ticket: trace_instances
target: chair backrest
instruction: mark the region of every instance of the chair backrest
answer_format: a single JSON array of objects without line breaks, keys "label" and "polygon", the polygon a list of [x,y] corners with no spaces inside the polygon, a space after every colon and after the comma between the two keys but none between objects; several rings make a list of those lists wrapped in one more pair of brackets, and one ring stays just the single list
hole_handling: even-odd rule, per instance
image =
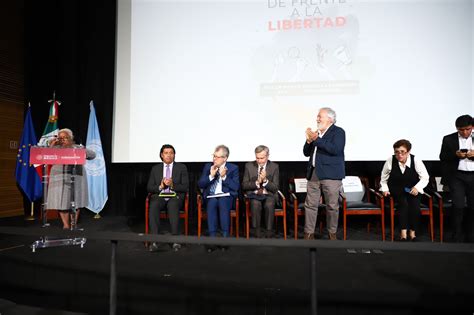
[{"label": "chair backrest", "polygon": [[346,176],[342,181],[342,189],[347,201],[354,202],[359,202],[363,200],[366,191],[365,186],[362,182],[361,178],[357,176]]}]

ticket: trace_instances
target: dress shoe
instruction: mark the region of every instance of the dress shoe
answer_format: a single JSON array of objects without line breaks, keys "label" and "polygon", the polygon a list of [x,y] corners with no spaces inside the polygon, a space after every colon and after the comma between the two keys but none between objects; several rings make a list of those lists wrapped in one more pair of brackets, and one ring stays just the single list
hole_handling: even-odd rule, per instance
[{"label": "dress shoe", "polygon": [[266,230],[265,234],[265,238],[273,238],[274,234],[272,230]]},{"label": "dress shoe", "polygon": [[223,252],[228,251],[229,250],[229,246],[218,246],[218,250],[219,249]]},{"label": "dress shoe", "polygon": [[411,240],[409,241],[413,242],[417,242],[418,240],[416,236],[409,239]]},{"label": "dress shoe", "polygon": [[304,239],[307,240],[314,240],[314,234],[312,233],[306,233],[305,231],[304,235]]},{"label": "dress shoe", "polygon": [[172,250],[176,252],[180,250],[182,247],[181,245],[177,243],[173,243],[171,247],[172,247]]},{"label": "dress shoe", "polygon": [[150,245],[148,249],[148,251],[153,252],[155,252],[159,250],[160,248],[159,244],[154,242],[151,244]]},{"label": "dress shoe", "polygon": [[218,249],[217,246],[213,245],[205,245],[205,251],[206,249],[207,253],[211,253]]},{"label": "dress shoe", "polygon": [[403,238],[401,237],[397,240],[400,242],[407,242],[407,238]]},{"label": "dress shoe", "polygon": [[328,233],[329,235],[329,240],[337,240],[337,238],[336,233],[332,233],[330,232]]}]

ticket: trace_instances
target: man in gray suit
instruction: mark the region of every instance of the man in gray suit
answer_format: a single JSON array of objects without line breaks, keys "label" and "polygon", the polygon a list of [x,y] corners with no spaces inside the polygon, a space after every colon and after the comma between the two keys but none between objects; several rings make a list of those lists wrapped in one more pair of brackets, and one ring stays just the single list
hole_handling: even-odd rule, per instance
[{"label": "man in gray suit", "polygon": [[275,206],[275,200],[277,192],[279,188],[279,165],[268,160],[269,156],[269,148],[263,145],[259,145],[255,150],[256,161],[246,163],[242,184],[242,188],[246,193],[250,201],[250,206],[252,218],[252,228],[254,237],[260,237],[261,218],[262,208],[264,209],[265,237],[272,237],[273,233],[273,225]]},{"label": "man in gray suit", "polygon": [[[179,231],[179,209],[184,206],[185,195],[189,188],[188,172],[185,165],[174,161],[175,157],[175,150],[172,145],[164,144],[160,151],[160,157],[163,163],[159,163],[154,166],[151,171],[147,186],[148,193],[151,193],[149,208],[151,234],[158,234],[158,230],[160,223],[160,211],[167,210],[170,222],[172,235],[178,235]],[[153,243],[148,250],[155,252],[158,248],[157,244]],[[173,250],[179,250],[180,244],[173,244]]]}]

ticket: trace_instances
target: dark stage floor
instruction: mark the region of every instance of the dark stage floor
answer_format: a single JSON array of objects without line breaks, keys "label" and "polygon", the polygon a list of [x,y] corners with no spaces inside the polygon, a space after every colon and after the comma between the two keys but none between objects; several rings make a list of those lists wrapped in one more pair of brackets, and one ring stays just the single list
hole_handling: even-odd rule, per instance
[{"label": "dark stage floor", "polygon": [[[142,243],[120,242],[117,255],[118,271],[118,314],[308,314],[310,310],[309,254],[308,249],[264,247],[232,247],[227,251],[206,252],[203,246],[189,244],[176,253],[168,248],[153,253],[147,252]],[[394,250],[378,252],[357,250],[354,254],[346,249],[319,249],[317,254],[318,306],[319,314],[398,314],[441,313],[474,314],[474,254],[466,253],[406,252]],[[0,314],[108,314],[109,290],[110,242],[89,240],[84,248],[74,247],[47,248],[32,253],[29,245],[37,239],[30,237],[0,235]],[[141,232],[144,224],[124,217],[105,217],[95,221],[90,214],[82,217],[81,226],[91,231]],[[368,235],[362,222],[355,221],[349,232],[349,239],[367,240],[368,247],[381,239],[376,232]],[[38,222],[31,223],[16,219],[1,219],[0,225],[18,226],[31,225],[31,229],[41,229]],[[60,230],[58,222],[54,222],[48,231]],[[425,231],[421,236],[422,240],[429,242]]]}]

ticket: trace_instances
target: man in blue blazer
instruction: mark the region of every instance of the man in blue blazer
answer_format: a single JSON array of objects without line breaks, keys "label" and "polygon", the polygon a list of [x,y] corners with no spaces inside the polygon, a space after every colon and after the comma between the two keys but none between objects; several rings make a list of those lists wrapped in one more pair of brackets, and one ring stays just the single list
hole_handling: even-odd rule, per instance
[{"label": "man in blue blazer", "polygon": [[339,205],[339,194],[342,184],[342,180],[345,176],[345,162],[344,157],[345,137],[345,133],[343,129],[335,125],[336,119],[336,112],[330,108],[326,107],[320,109],[317,118],[317,130],[313,131],[308,127],[306,131],[306,141],[304,145],[303,152],[305,156],[309,157],[307,169],[307,194],[305,202],[305,239],[314,239],[314,233],[317,217],[320,198],[322,192],[324,196],[326,205],[327,227],[330,240],[336,240],[336,234],[338,225]]},{"label": "man in blue blazer", "polygon": [[225,238],[229,236],[230,222],[230,211],[233,205],[234,198],[237,198],[239,187],[239,175],[238,166],[227,162],[229,151],[228,147],[224,145],[220,145],[216,147],[213,156],[213,163],[207,163],[204,167],[198,183],[199,188],[203,190],[203,198],[205,202],[208,216],[208,224],[209,236],[215,237],[218,229],[218,216],[219,218],[222,234]]}]

